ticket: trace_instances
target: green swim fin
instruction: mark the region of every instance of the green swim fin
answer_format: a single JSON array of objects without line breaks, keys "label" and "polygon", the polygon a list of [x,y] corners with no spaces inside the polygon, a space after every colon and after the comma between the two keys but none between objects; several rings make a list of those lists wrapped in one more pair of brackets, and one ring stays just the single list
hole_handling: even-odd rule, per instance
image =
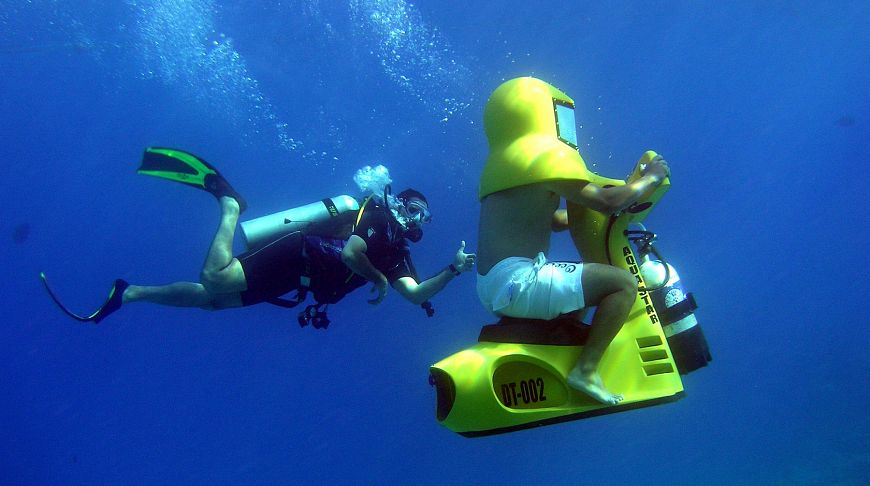
[{"label": "green swim fin", "polygon": [[61,310],[66,314],[77,321],[98,323],[112,313],[121,308],[123,293],[130,284],[120,278],[115,281],[107,299],[96,311],[86,316],[82,316],[72,312],[65,306],[60,301],[48,284],[46,275],[40,271],[40,277],[49,295]]},{"label": "green swim fin", "polygon": [[162,178],[192,186],[211,193],[217,198],[228,196],[236,200],[242,213],[247,207],[246,201],[240,196],[224,178],[217,169],[196,155],[177,149],[158,147],[147,147],[144,152],[141,164],[137,173]]}]

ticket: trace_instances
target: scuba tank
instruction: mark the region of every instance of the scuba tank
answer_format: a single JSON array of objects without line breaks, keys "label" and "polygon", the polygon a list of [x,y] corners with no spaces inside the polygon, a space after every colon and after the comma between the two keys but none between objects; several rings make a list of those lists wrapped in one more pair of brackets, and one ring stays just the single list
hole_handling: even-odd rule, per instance
[{"label": "scuba tank", "polygon": [[641,290],[649,293],[652,304],[659,318],[661,326],[679,372],[684,375],[707,365],[712,359],[706,339],[694,313],[697,306],[692,293],[687,293],[675,268],[665,261],[652,245],[656,235],[643,229],[642,231],[627,231],[629,237],[638,247],[641,264],[639,270],[646,288]]},{"label": "scuba tank", "polygon": [[302,206],[274,213],[241,223],[241,229],[248,249],[257,248],[291,232],[309,229],[313,226],[330,226],[329,223],[338,222],[332,219],[345,214],[354,213],[360,209],[359,202],[353,197],[346,195],[340,195]]},{"label": "scuba tank", "polygon": [[[346,238],[352,229],[353,222],[361,208],[357,199],[347,195],[341,195],[242,222],[240,226],[248,250],[259,248],[294,232]],[[296,318],[301,328],[310,324],[316,329],[326,329],[331,322],[327,315],[328,304],[317,302],[306,307]],[[278,297],[265,301],[279,307],[293,308],[305,301],[308,293],[308,287],[303,287],[290,299]]]}]

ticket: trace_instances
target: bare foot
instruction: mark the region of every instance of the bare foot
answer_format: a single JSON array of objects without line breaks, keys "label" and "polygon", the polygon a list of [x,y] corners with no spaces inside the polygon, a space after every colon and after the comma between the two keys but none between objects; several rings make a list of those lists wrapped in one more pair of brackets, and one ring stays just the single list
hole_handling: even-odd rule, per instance
[{"label": "bare foot", "polygon": [[610,393],[604,386],[599,374],[595,370],[590,374],[584,373],[574,368],[569,374],[567,378],[567,382],[570,387],[588,395],[602,403],[606,404],[615,405],[624,399],[623,395]]}]

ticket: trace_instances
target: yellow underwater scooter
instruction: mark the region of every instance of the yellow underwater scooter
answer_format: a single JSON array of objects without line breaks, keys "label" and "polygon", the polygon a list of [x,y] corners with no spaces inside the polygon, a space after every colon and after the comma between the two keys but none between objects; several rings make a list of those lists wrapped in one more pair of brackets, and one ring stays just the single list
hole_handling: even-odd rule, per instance
[{"label": "yellow underwater scooter", "polygon": [[[484,436],[675,401],[684,395],[680,375],[707,365],[711,358],[705,339],[693,313],[696,306],[692,294],[686,294],[673,267],[665,263],[652,245],[655,236],[640,225],[671,185],[669,180],[618,215],[608,216],[570,203],[568,208],[571,233],[586,262],[608,263],[627,270],[638,279],[639,293],[624,325],[604,354],[598,370],[609,390],[625,395],[618,405],[605,405],[567,386],[565,378],[578,359],[589,328],[571,314],[551,321],[503,318],[496,324],[483,326],[478,344],[443,359],[430,367],[430,382],[437,392],[436,419],[444,426],[467,437]],[[481,181],[481,198],[500,190],[546,179],[582,179],[604,186],[624,185],[626,181],[606,178],[587,171],[577,149],[572,100],[556,88],[540,80],[525,77],[504,82],[492,95],[486,106],[485,125],[491,151]],[[642,165],[650,162],[657,154],[649,150],[642,156],[628,181],[640,177]],[[630,225],[638,225],[640,230],[629,230]]]}]

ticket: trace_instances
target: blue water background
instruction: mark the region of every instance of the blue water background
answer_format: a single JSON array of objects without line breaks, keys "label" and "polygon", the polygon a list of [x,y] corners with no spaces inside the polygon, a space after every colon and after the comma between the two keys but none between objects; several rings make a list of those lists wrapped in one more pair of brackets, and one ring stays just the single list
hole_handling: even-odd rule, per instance
[{"label": "blue water background", "polygon": [[[2,283],[0,353],[0,482],[7,484],[319,484],[864,484],[870,481],[870,334],[867,316],[867,161],[870,157],[870,6],[862,1],[612,2],[522,2],[286,1],[280,2],[3,0],[0,4],[0,131],[3,150]],[[326,332],[299,328],[293,312],[265,305],[216,313],[131,304],[98,326],[75,324],[50,304],[37,276],[44,269],[69,305],[84,313],[101,302],[113,278],[146,284],[196,279],[217,223],[218,206],[202,192],[134,173],[144,146],[184,147],[216,164],[249,201],[251,217],[356,190],[352,173],[364,165],[384,163],[398,187],[414,186],[428,195],[435,217],[413,252],[418,269],[427,276],[449,264],[460,239],[477,246],[477,180],[488,150],[482,127],[483,104],[498,83],[519,75],[536,75],[575,98],[581,151],[590,167],[606,176],[625,177],[644,149],[656,149],[671,163],[673,186],[647,222],[700,304],[698,314],[714,353],[712,366],[685,377],[686,398],[672,404],[488,438],[465,439],[440,426],[434,418],[434,392],[427,383],[428,365],[473,343],[481,325],[493,321],[477,302],[472,274],[456,279],[434,301],[438,313],[431,319],[392,292],[378,308],[366,304],[366,288],[329,310],[334,324]],[[577,254],[564,235],[557,235],[552,256],[571,259]]]}]

